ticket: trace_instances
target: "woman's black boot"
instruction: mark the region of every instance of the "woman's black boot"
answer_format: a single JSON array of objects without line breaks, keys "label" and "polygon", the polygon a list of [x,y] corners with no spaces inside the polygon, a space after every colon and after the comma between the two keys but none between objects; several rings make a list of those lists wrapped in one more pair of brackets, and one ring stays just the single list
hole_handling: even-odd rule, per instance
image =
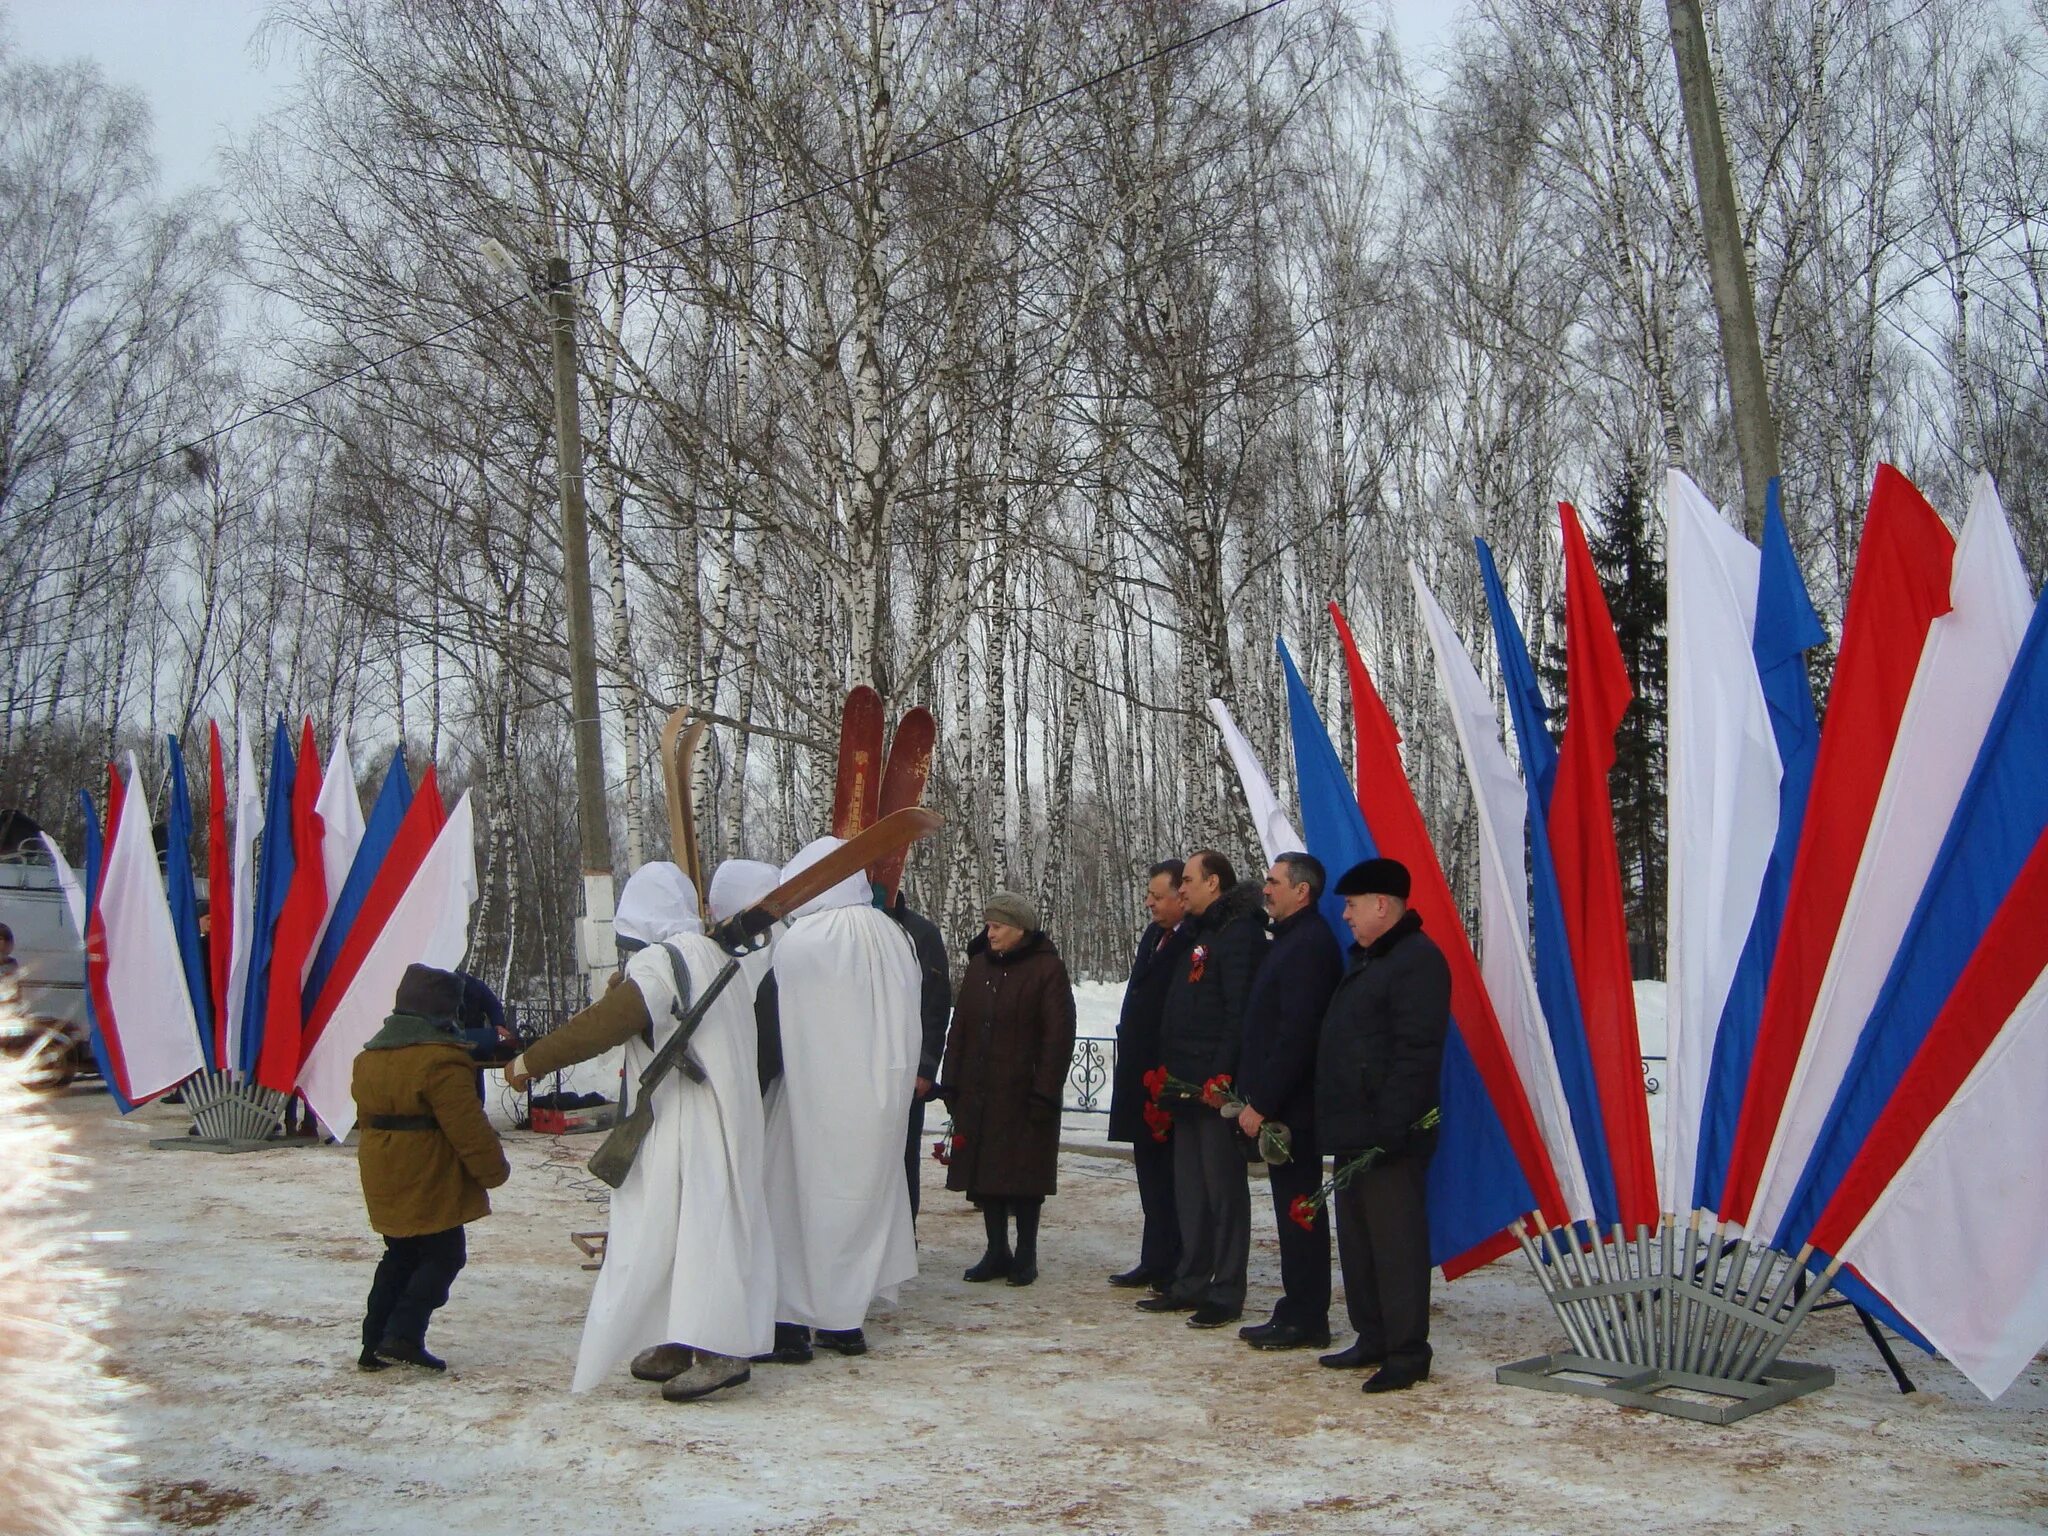
[{"label": "woman's black boot", "polygon": [[1011,1203],[1016,1219],[1017,1235],[1014,1259],[1008,1277],[1008,1283],[1013,1286],[1026,1286],[1034,1282],[1038,1274],[1036,1258],[1038,1228],[1042,1199],[1017,1199]]},{"label": "woman's black boot", "polygon": [[1006,1203],[998,1200],[983,1200],[982,1208],[987,1236],[986,1252],[978,1263],[964,1272],[963,1278],[971,1283],[995,1280],[1013,1274],[1013,1260],[1008,1240]]}]

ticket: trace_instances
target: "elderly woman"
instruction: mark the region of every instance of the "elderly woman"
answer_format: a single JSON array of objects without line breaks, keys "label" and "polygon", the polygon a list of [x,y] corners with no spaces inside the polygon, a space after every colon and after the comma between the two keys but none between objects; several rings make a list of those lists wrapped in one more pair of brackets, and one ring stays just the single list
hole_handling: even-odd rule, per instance
[{"label": "elderly woman", "polygon": [[[1037,1233],[1041,1202],[1055,1190],[1061,1100],[1075,1041],[1075,998],[1063,960],[1042,930],[1033,903],[1019,894],[999,891],[984,908],[985,932],[971,941],[947,1041],[938,1091],[952,1110],[954,1137],[947,1186],[982,1207],[987,1233],[987,1251],[963,1278],[976,1282],[1006,1277],[1012,1286],[1030,1285],[1037,1276]],[[1017,1230],[1014,1251],[1007,1230],[1013,1213]]]}]

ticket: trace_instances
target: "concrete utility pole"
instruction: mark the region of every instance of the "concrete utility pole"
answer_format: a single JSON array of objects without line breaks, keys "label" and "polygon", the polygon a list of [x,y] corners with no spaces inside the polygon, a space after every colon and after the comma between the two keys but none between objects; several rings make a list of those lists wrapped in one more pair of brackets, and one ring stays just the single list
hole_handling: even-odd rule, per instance
[{"label": "concrete utility pole", "polygon": [[1779,474],[1778,435],[1769,397],[1750,280],[1744,255],[1740,220],[1713,79],[1700,0],[1666,0],[1687,138],[1689,142],[1730,398],[1744,491],[1745,529],[1752,541],[1761,538],[1768,483]]},{"label": "concrete utility pole", "polygon": [[579,418],[574,296],[567,259],[556,256],[546,260],[546,282],[552,344],[556,442],[565,583],[580,857],[584,900],[576,937],[577,963],[586,976],[589,998],[594,1002],[618,958],[612,926],[615,904],[600,720],[588,533]]}]

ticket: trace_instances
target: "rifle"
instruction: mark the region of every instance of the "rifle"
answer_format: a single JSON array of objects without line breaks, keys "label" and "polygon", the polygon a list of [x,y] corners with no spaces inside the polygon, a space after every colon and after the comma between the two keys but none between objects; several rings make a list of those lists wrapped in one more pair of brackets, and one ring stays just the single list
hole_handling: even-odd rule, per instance
[{"label": "rifle", "polygon": [[689,1054],[690,1040],[720,994],[738,970],[740,958],[760,948],[772,926],[797,908],[857,872],[938,829],[944,821],[935,811],[910,807],[886,817],[746,909],[711,930],[708,936],[730,956],[715,979],[681,1016],[677,1026],[639,1075],[637,1101],[628,1116],[612,1129],[587,1164],[592,1174],[614,1189],[619,1188],[626,1179],[653,1124],[653,1091],[669,1072],[695,1065]]}]

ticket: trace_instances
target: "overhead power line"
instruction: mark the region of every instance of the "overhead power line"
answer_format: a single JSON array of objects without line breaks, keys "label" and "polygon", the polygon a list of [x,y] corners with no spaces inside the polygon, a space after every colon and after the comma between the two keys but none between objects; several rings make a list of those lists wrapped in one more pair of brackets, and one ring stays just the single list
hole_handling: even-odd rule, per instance
[{"label": "overhead power line", "polygon": [[[1289,0],[1266,0],[1201,30],[1120,63],[1065,88],[891,158],[876,167],[849,174],[782,201],[627,257],[625,266],[647,266],[655,258],[725,235],[890,172],[1086,93],[1128,73],[1201,44],[1285,5]],[[279,400],[269,402],[201,436],[182,441],[54,498],[44,509],[45,514],[91,496],[166,461],[203,449],[267,417],[283,414],[332,389],[378,371],[401,358],[435,344],[527,302],[529,296],[521,294],[466,315],[428,335],[396,347]],[[571,281],[579,281],[599,269],[594,266],[573,275]]]}]

